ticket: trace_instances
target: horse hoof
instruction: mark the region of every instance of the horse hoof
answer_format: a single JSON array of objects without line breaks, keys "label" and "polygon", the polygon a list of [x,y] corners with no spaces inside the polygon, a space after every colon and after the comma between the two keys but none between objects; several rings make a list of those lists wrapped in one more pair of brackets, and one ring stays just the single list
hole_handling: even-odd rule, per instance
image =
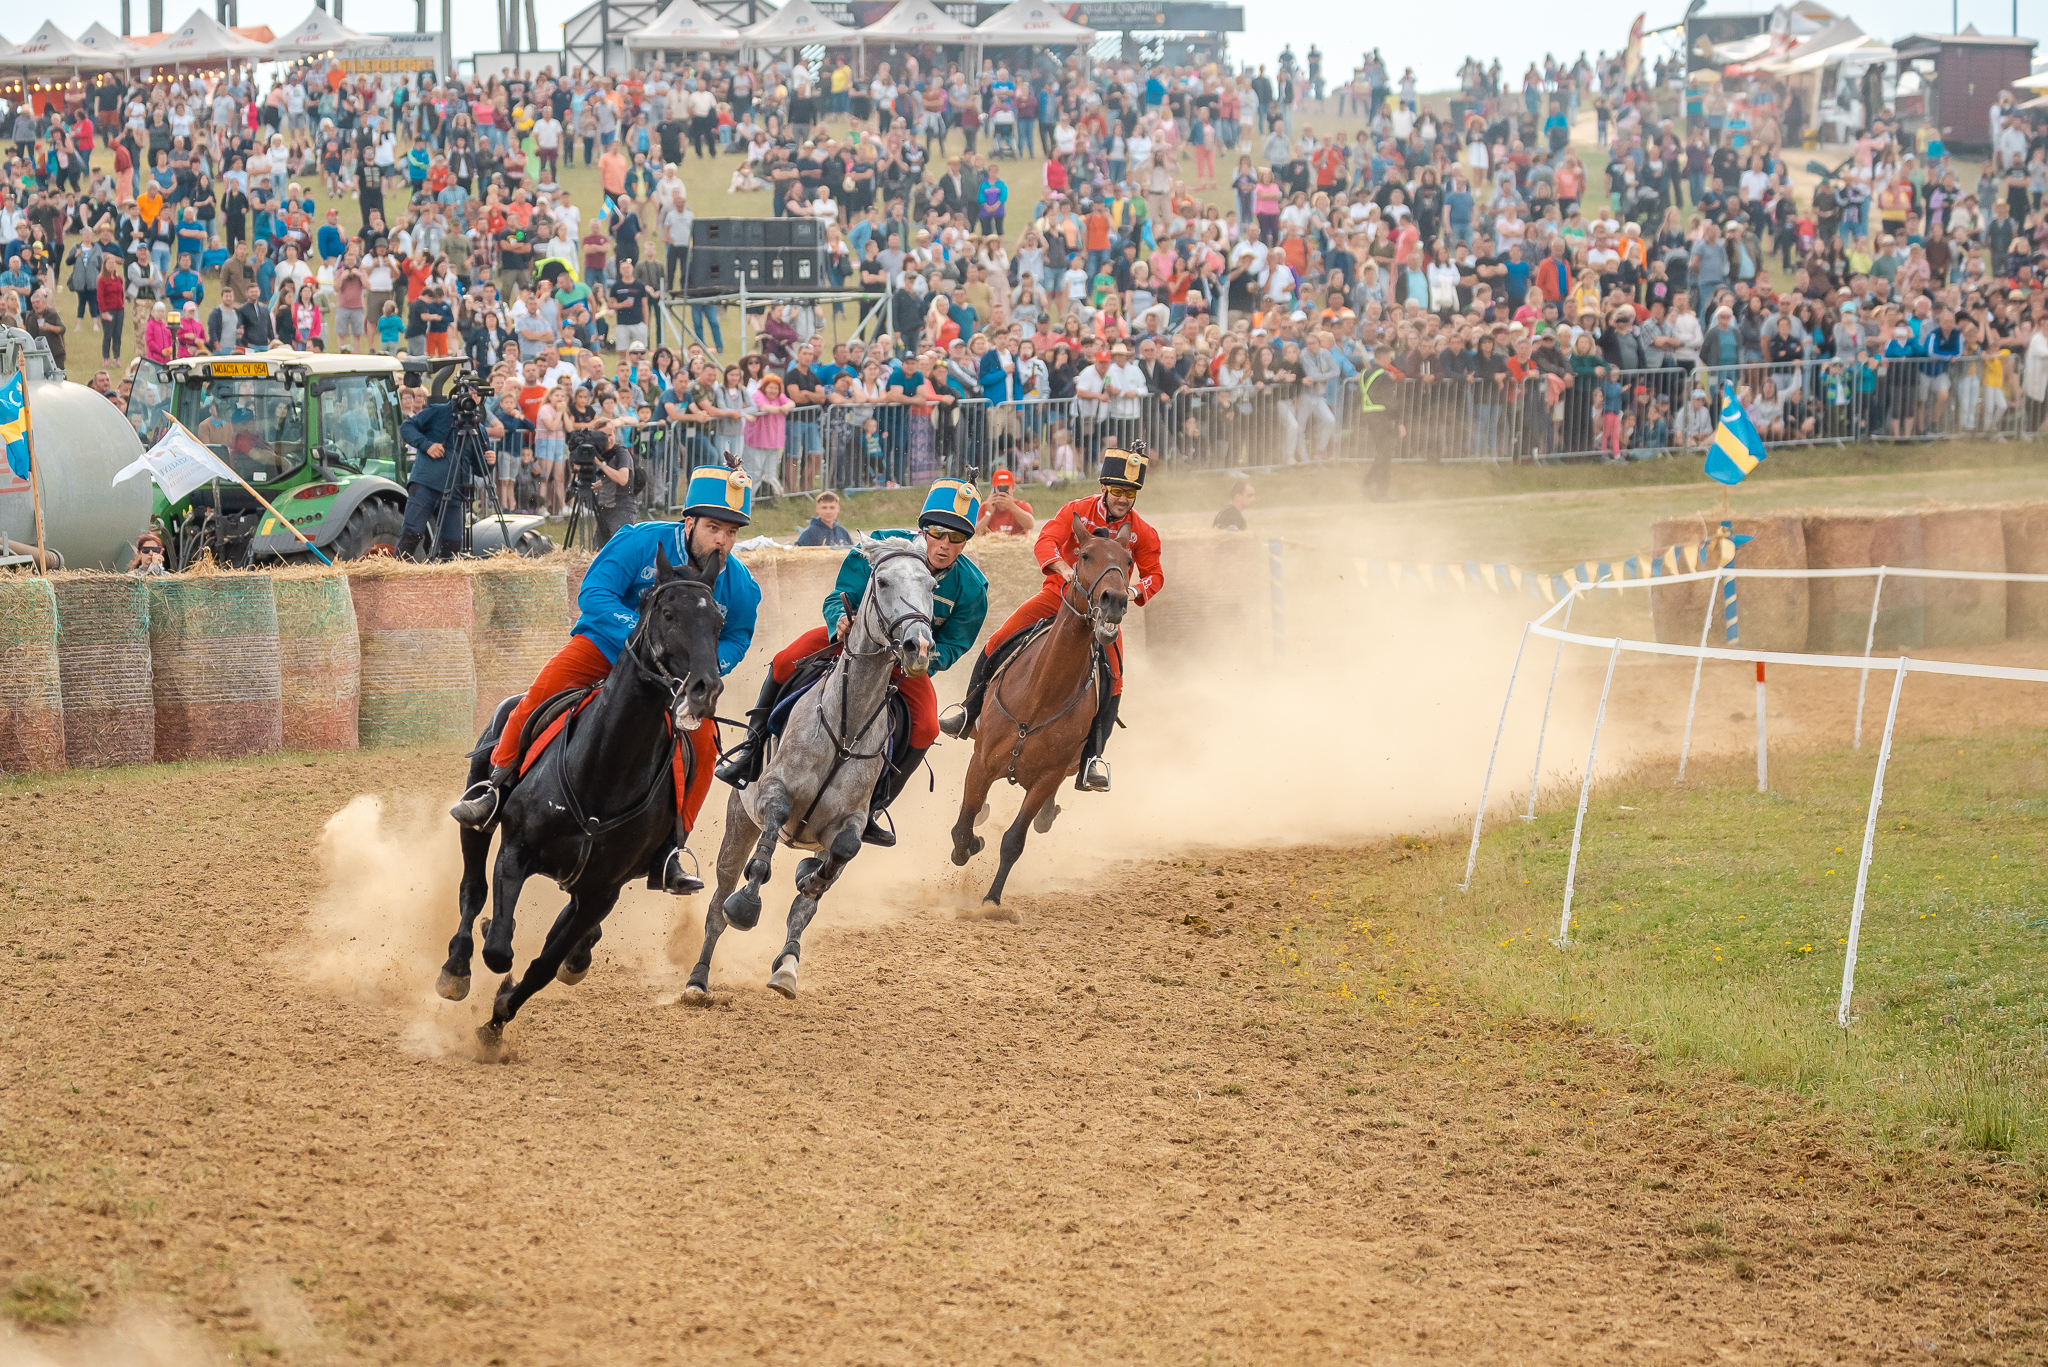
[{"label": "horse hoof", "polygon": [[692,982],[684,988],[680,1000],[683,1005],[701,1008],[705,1008],[713,1005],[713,999],[707,989]]},{"label": "horse hoof", "polygon": [[589,972],[588,966],[581,970],[573,971],[565,964],[558,967],[555,977],[561,984],[573,986],[582,982]]},{"label": "horse hoof", "polygon": [[751,930],[758,924],[762,909],[758,883],[750,882],[727,898],[723,908],[729,927],[743,931]]},{"label": "horse hoof", "polygon": [[499,952],[487,947],[482,952],[482,958],[487,968],[496,973],[509,973],[513,965],[513,956],[509,951]]},{"label": "horse hoof", "polygon": [[1042,835],[1049,831],[1062,810],[1058,804],[1049,800],[1034,819],[1033,827],[1036,832]]},{"label": "horse hoof", "polygon": [[436,988],[438,995],[447,1000],[459,1002],[465,999],[471,987],[471,978],[468,974],[456,975],[443,968],[439,976]]},{"label": "horse hoof", "polygon": [[989,819],[991,812],[991,804],[985,801],[973,821],[973,826],[978,829]]},{"label": "horse hoof", "polygon": [[792,959],[786,959],[772,974],[767,984],[770,990],[775,991],[786,999],[794,1000],[796,996],[797,976],[797,962]]},{"label": "horse hoof", "polygon": [[488,1022],[476,1029],[479,1061],[487,1063],[495,1063],[501,1061],[503,1054],[503,1027],[495,1023]]}]

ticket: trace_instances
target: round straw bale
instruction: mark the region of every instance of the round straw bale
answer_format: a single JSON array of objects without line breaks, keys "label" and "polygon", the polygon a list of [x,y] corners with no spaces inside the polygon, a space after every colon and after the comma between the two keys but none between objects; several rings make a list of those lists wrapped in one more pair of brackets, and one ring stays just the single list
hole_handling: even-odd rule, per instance
[{"label": "round straw bale", "polygon": [[[1850,509],[1846,510],[1810,510],[1803,515],[1809,568],[1843,568],[1868,566],[1919,567],[1921,557],[1918,513]],[[1808,649],[1819,652],[1860,653],[1871,636],[1871,607],[1878,580],[1874,577],[1818,578],[1809,581],[1810,607]],[[1878,601],[1875,647],[1893,649],[1919,645],[1922,628],[1921,580],[1890,576]]]},{"label": "round straw bale", "polygon": [[473,577],[475,621],[472,640],[476,685],[476,705],[472,728],[480,733],[505,697],[525,694],[545,664],[560,650],[566,639],[558,607],[566,598],[566,570],[562,565],[507,556],[492,559]]},{"label": "round straw bale", "polygon": [[[1731,570],[1737,581],[1737,644],[1761,650],[1797,652],[1806,648],[1809,608],[1808,584],[1801,579],[1742,578],[1742,568],[1806,568],[1803,520],[1797,513],[1728,518],[1733,536],[1752,538],[1737,549]],[[1652,608],[1658,640],[1697,646],[1712,581],[1653,589]],[[1695,517],[1660,521],[1653,525],[1653,549],[1660,553],[1671,545],[1696,546],[1721,537],[1720,519]],[[1718,625],[1708,633],[1709,646],[1727,646],[1725,625]],[[1710,548],[1702,567],[1716,569],[1717,554]]]},{"label": "round straw bale", "polygon": [[473,576],[459,567],[394,566],[352,570],[349,577],[361,642],[362,683],[358,732],[363,747],[464,743],[474,737],[477,685],[471,638],[474,623]]},{"label": "round straw bale", "polygon": [[160,761],[221,758],[274,752],[282,748],[282,692],[275,588],[266,574],[221,572],[149,580],[149,621],[155,705],[155,758]]},{"label": "round straw bale", "polygon": [[[2007,569],[2016,573],[2048,573],[2048,503],[2013,504],[2002,510]],[[2037,639],[2048,638],[2048,584],[2014,582],[2007,584],[2007,633],[2014,638]]]},{"label": "round straw bale", "polygon": [[133,576],[69,571],[52,578],[59,625],[58,654],[61,675],[66,759],[72,767],[103,767],[149,763],[154,759],[155,719],[146,585]]},{"label": "round straw bale", "polygon": [[[1995,581],[1924,579],[1925,609],[1924,646],[1970,646],[2002,641],[2006,636],[2006,613],[2009,585]],[[2003,518],[1997,508],[1925,509],[1920,516],[1926,568],[2003,572],[2007,568]]]},{"label": "round straw bale", "polygon": [[278,615],[284,747],[292,751],[351,750],[358,748],[358,715],[361,687],[361,652],[353,596],[346,575],[322,571],[282,571],[272,575]]},{"label": "round straw bale", "polygon": [[64,720],[62,712],[57,606],[50,582],[42,577],[0,576],[0,772],[61,769],[66,765]]}]

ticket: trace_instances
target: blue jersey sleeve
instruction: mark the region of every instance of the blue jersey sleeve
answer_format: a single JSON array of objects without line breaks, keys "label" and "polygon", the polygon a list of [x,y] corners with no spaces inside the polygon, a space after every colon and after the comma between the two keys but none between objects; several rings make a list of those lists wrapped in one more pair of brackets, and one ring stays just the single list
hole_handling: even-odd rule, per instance
[{"label": "blue jersey sleeve", "polygon": [[[662,545],[672,534],[675,523],[651,522],[620,529],[598,554],[587,571],[578,595],[579,618],[573,633],[587,637],[614,663],[638,620],[637,604],[646,587],[651,584],[657,547],[674,551],[677,547]],[[754,613],[750,609],[747,629],[750,638]],[[758,605],[758,589],[753,600]]]},{"label": "blue jersey sleeve", "polygon": [[728,558],[713,595],[726,609],[725,623],[721,631],[718,651],[721,675],[729,674],[742,660],[750,647],[757,623],[761,591],[747,567],[735,558]]},{"label": "blue jersey sleeve", "polygon": [[836,639],[849,605],[858,608],[871,579],[871,567],[865,556],[858,550],[848,552],[842,563],[835,584],[822,603],[822,617],[829,634]]}]

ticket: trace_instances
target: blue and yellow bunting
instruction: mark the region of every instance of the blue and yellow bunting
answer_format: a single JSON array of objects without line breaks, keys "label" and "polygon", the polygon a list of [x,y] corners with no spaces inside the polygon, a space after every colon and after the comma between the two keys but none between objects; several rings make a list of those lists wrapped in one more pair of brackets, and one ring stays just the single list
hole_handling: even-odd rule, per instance
[{"label": "blue and yellow bunting", "polygon": [[1768,456],[1765,445],[1745,411],[1737,400],[1732,382],[1724,382],[1720,420],[1705,458],[1705,474],[1724,485],[1738,484]]},{"label": "blue and yellow bunting", "polygon": [[0,384],[0,445],[4,445],[8,468],[17,478],[28,479],[31,473],[30,431],[31,423],[23,374],[19,371]]},{"label": "blue and yellow bunting", "polygon": [[1469,592],[1476,590],[1510,596],[1527,595],[1551,604],[1576,589],[1606,582],[1642,581],[1730,565],[1737,547],[1750,538],[1725,535],[1703,543],[1674,545],[1663,552],[1613,561],[1586,561],[1561,572],[1535,571],[1503,562],[1420,563],[1360,558],[1354,562],[1368,586],[1443,592]]}]

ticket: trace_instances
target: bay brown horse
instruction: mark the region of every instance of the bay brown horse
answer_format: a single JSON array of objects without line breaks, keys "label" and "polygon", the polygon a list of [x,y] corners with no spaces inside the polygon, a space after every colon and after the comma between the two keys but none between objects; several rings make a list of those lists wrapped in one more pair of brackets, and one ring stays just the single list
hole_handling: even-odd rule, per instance
[{"label": "bay brown horse", "polygon": [[1120,648],[1119,631],[1131,597],[1131,531],[1117,535],[1100,530],[1083,542],[1050,627],[1022,647],[989,682],[987,699],[976,727],[974,754],[968,766],[960,811],[953,830],[952,863],[963,867],[986,843],[973,830],[986,813],[988,791],[1000,777],[1026,789],[1020,812],[1002,838],[998,870],[983,904],[1000,907],[1003,887],[1024,846],[1029,825],[1044,833],[1060,810],[1051,801],[1061,783],[1078,772],[1082,750],[1096,716],[1100,689],[1108,687],[1102,652]]}]

